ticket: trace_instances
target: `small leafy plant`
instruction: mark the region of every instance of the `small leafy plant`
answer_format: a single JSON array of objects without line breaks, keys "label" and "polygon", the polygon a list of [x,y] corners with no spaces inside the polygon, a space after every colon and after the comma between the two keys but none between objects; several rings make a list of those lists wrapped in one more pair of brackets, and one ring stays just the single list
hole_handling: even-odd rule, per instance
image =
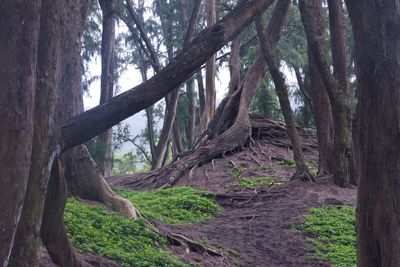
[{"label": "small leafy plant", "polygon": [[244,174],[245,168],[239,165],[240,166],[235,166],[231,168],[231,173],[234,178],[238,180],[239,184],[237,185],[241,188],[253,188],[259,186],[269,186],[283,184],[287,181],[275,179],[267,177],[262,177],[254,178],[244,177]]},{"label": "small leafy plant", "polygon": [[207,191],[199,190],[189,187],[174,187],[174,188],[154,190],[145,192],[136,192],[131,190],[121,189],[116,190],[120,195],[130,200],[135,207],[145,216],[167,223],[177,225],[187,224],[201,222],[211,218],[216,213],[222,211],[222,209],[216,202],[211,199],[212,193]]},{"label": "small leafy plant", "polygon": [[75,247],[83,251],[104,256],[117,262],[124,266],[188,266],[170,253],[166,248],[167,243],[165,239],[147,227],[145,221],[142,219],[133,220],[110,212],[104,208],[99,206],[88,206],[81,203],[75,199],[69,199],[67,203],[64,215],[65,223],[69,238]]},{"label": "small leafy plant", "polygon": [[308,233],[313,236],[306,240],[311,244],[316,253],[310,256],[317,259],[330,262],[333,267],[345,267],[356,266],[356,245],[355,222],[355,207],[343,205],[344,206],[323,206],[319,208],[311,208],[309,213],[304,218],[304,222],[295,228],[296,230]]}]

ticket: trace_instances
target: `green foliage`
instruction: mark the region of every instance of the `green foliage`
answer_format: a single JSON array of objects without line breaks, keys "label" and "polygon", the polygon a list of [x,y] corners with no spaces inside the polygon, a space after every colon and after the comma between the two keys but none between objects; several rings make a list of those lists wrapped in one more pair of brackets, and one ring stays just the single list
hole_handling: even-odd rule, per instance
[{"label": "green foliage", "polygon": [[138,163],[138,159],[137,155],[132,152],[127,152],[129,153],[121,154],[115,154],[114,157],[112,173],[115,175],[130,174],[135,173],[137,169],[136,163],[137,164]]},{"label": "green foliage", "polygon": [[287,159],[280,161],[279,164],[285,167],[290,168],[295,168],[296,166],[296,165],[295,161],[291,159],[289,160],[285,160]]},{"label": "green foliage", "polygon": [[311,208],[309,214],[304,217],[304,222],[294,229],[312,234],[313,238],[308,238],[307,240],[312,246],[316,250],[316,254],[310,256],[317,259],[330,262],[335,267],[343,267],[356,266],[356,244],[355,221],[355,207],[343,205],[344,206],[325,206],[318,208]]},{"label": "green foliage", "polygon": [[142,219],[133,220],[119,215],[110,213],[104,208],[97,206],[88,206],[81,203],[74,199],[69,199],[67,203],[64,215],[66,228],[71,242],[79,249],[86,252],[102,255],[118,262],[123,266],[187,266],[166,250],[166,240],[147,227],[145,221]]},{"label": "green foliage", "polygon": [[[237,166],[232,167],[230,171],[233,177],[238,180],[239,184],[238,184],[240,188],[253,188],[259,186],[269,186],[283,184],[287,181],[275,179],[267,177],[263,177],[253,178],[244,177],[244,172],[245,170],[246,169],[239,165]],[[263,169],[263,165],[259,168]]]},{"label": "green foliage", "polygon": [[253,188],[259,186],[269,186],[282,184],[286,183],[286,181],[274,179],[268,177],[248,178],[247,178],[244,177],[239,180],[239,187],[244,188]]},{"label": "green foliage", "polygon": [[221,207],[211,199],[209,198],[212,194],[206,191],[203,191],[188,187],[175,187],[175,188],[152,190],[154,191],[139,192],[123,189],[116,190],[120,195],[130,200],[137,209],[145,216],[167,223],[176,225],[200,222],[211,218],[216,213],[222,211]]}]

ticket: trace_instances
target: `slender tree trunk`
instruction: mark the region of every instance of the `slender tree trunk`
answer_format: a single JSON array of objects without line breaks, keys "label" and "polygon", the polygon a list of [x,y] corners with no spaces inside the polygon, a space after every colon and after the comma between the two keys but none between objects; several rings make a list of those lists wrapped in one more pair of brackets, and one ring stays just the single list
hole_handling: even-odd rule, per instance
[{"label": "slender tree trunk", "polygon": [[42,1],[24,1],[2,0],[0,6],[0,57],[2,62],[0,66],[0,159],[0,244],[0,266],[7,266],[13,244],[18,222],[20,218],[31,165],[30,161],[31,156],[33,129],[37,65],[37,53],[40,21],[39,16]]},{"label": "slender tree trunk", "polygon": [[[322,42],[323,38],[321,31],[318,30],[318,25],[322,25],[321,2],[317,0],[301,0],[299,6],[302,19],[307,38],[309,48],[312,55],[312,59],[316,65],[320,74],[323,84],[327,91],[331,106],[333,120],[334,134],[334,169],[333,176],[335,184],[341,187],[348,187],[349,179],[349,169],[348,154],[349,150],[348,143],[349,134],[348,123],[348,100],[340,82],[331,74],[329,65],[325,56]],[[335,40],[334,46],[338,48],[344,45]],[[335,22],[331,22],[335,27],[339,27]],[[337,53],[332,56],[338,57]]]},{"label": "slender tree trunk", "polygon": [[356,224],[357,236],[357,248],[358,266],[398,266],[400,259],[400,159],[400,64],[400,14],[400,1],[382,1],[378,3],[370,0],[364,1],[345,0],[347,5],[354,32],[356,74],[357,78],[357,88],[359,99],[356,114],[357,128],[358,130],[356,134],[359,138],[355,144],[359,157],[359,168],[360,178],[358,186],[357,203],[357,220]]},{"label": "slender tree trunk", "polygon": [[304,161],[304,156],[302,152],[302,146],[296,128],[293,112],[290,105],[288,90],[283,73],[280,72],[278,62],[275,53],[284,21],[286,17],[292,0],[282,0],[277,3],[271,17],[267,30],[265,31],[263,26],[262,17],[260,17],[256,20],[257,30],[261,45],[262,51],[267,62],[270,74],[273,80],[285,121],[288,135],[291,141],[294,158],[296,165],[296,172],[293,178],[299,178],[308,181],[314,180],[308,171]]},{"label": "slender tree trunk", "polygon": [[190,149],[194,146],[195,138],[196,115],[195,105],[196,103],[195,99],[195,95],[194,80],[192,79],[186,83],[187,94],[188,98],[188,120],[187,131],[188,149]]},{"label": "slender tree trunk", "polygon": [[[117,0],[99,0],[100,5],[103,17],[102,24],[102,33],[101,56],[102,60],[101,81],[101,86],[100,105],[108,101],[113,97],[114,91],[114,78],[115,34],[115,14],[114,10]],[[99,154],[99,167],[103,176],[107,177],[111,175],[113,157],[112,148],[112,127],[98,136],[98,140],[97,145],[101,146],[97,151]]]},{"label": "slender tree trunk", "polygon": [[[216,91],[215,87],[216,65],[215,67],[216,61],[216,57],[214,53],[208,60],[206,64],[205,77],[205,88],[206,92],[205,97],[205,108],[202,116],[201,125],[201,133],[207,128],[209,123],[214,114],[216,106]],[[207,22],[207,27],[213,26],[216,22],[216,13],[215,0],[206,0]]]},{"label": "slender tree trunk", "polygon": [[201,70],[199,70],[196,74],[196,78],[198,91],[199,97],[199,117],[200,119],[203,115],[205,108],[205,91],[204,87],[203,78]]}]

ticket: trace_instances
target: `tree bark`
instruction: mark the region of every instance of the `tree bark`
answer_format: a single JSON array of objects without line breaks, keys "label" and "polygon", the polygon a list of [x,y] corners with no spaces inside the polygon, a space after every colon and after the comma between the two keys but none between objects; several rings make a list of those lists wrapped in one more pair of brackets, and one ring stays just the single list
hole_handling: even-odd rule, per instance
[{"label": "tree bark", "polygon": [[[215,67],[216,61],[216,55],[214,54],[206,61],[205,78],[205,108],[201,120],[201,132],[207,129],[209,123],[214,114],[216,106],[216,90],[215,86],[216,66]],[[207,25],[207,27],[213,26],[216,22],[216,11],[215,0],[206,0]]]},{"label": "tree bark", "polygon": [[194,147],[195,140],[195,136],[196,116],[196,110],[195,103],[196,105],[195,96],[194,79],[191,79],[186,83],[186,87],[188,99],[188,115],[187,132],[188,148],[189,150]]},{"label": "tree bark", "polygon": [[261,16],[256,21],[257,30],[263,54],[266,60],[271,76],[273,80],[286,125],[288,135],[291,141],[294,158],[296,165],[296,172],[292,178],[299,178],[306,181],[310,181],[314,180],[310,173],[308,171],[304,161],[304,156],[302,152],[302,145],[297,132],[292,109],[291,109],[288,92],[288,88],[286,84],[284,75],[280,72],[278,62],[275,53],[285,19],[286,19],[291,2],[291,0],[282,0],[277,3],[271,17],[267,30],[265,32]]},{"label": "tree bark", "polygon": [[334,169],[333,154],[333,130],[331,106],[327,93],[321,80],[320,75],[312,57],[311,53],[308,49],[308,57],[312,104],[313,115],[316,127],[319,157],[318,162],[318,174],[323,175],[332,174]]},{"label": "tree bark", "polygon": [[357,236],[357,250],[358,266],[397,266],[400,261],[400,156],[400,63],[400,14],[400,1],[358,1],[346,0],[354,34],[356,72],[357,78],[358,104],[356,113],[357,129],[355,146],[359,156],[359,168],[360,178],[358,186],[357,203],[357,220],[356,224]]},{"label": "tree bark", "polygon": [[[349,134],[348,115],[348,101],[340,82],[331,74],[328,62],[324,54],[322,41],[323,37],[318,28],[322,23],[321,10],[321,3],[317,0],[303,0],[299,2],[300,11],[304,28],[306,33],[308,46],[312,55],[312,58],[319,71],[321,79],[327,91],[331,106],[333,120],[334,134],[334,147],[333,151],[334,155],[334,165],[333,176],[335,184],[341,187],[347,187],[349,183],[349,169],[348,154],[349,150],[348,143]],[[334,44],[339,47],[345,44]]]},{"label": "tree bark", "polygon": [[0,118],[0,186],[1,190],[0,197],[0,266],[7,266],[14,241],[17,225],[20,219],[31,163],[30,164],[32,144],[36,81],[37,64],[37,54],[40,19],[36,14],[40,14],[41,1],[26,1],[22,2],[9,0],[3,0],[0,5],[0,57],[2,61],[0,65]]},{"label": "tree bark", "polygon": [[233,10],[215,25],[202,31],[191,43],[187,50],[180,53],[162,70],[156,75],[144,83],[134,88],[115,97],[106,103],[83,113],[68,120],[59,127],[62,135],[62,148],[64,150],[89,140],[89,139],[126,118],[155,103],[188,78],[213,54],[242,30],[253,21],[254,17],[262,12],[271,4],[272,0],[260,0],[254,1],[246,0],[240,2]]},{"label": "tree bark", "polygon": [[[117,0],[99,0],[103,18],[102,21],[102,32],[101,55],[102,68],[101,71],[101,86],[100,105],[112,99],[114,92],[114,79],[115,33],[115,12],[114,10]],[[112,150],[112,128],[110,128],[98,136],[98,141],[95,145],[100,146],[97,150],[99,162],[99,167],[101,172],[104,177],[107,177],[111,175],[113,155]]]},{"label": "tree bark", "polygon": [[36,253],[37,249],[37,244],[40,234],[40,228],[47,185],[49,180],[50,172],[50,167],[55,157],[58,153],[54,141],[50,139],[53,122],[51,115],[54,111],[54,99],[59,72],[58,63],[58,57],[60,49],[60,14],[63,6],[62,1],[44,0],[40,12],[40,27],[37,64],[37,80],[35,100],[33,144],[32,149],[31,163],[27,188],[25,194],[24,202],[21,216],[19,221],[14,244],[10,260],[9,266],[33,266],[37,265]]}]

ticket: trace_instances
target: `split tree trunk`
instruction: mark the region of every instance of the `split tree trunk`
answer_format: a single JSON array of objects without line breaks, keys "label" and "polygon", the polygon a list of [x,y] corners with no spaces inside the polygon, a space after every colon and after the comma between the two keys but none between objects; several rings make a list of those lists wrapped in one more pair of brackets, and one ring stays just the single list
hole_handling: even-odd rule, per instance
[{"label": "split tree trunk", "polygon": [[400,259],[400,144],[400,51],[400,4],[399,0],[378,2],[370,0],[363,1],[347,0],[347,5],[354,33],[356,73],[358,83],[357,87],[359,99],[356,115],[357,124],[356,141],[355,145],[359,156],[359,169],[360,177],[357,196],[357,220],[356,224],[357,236],[357,248],[358,266],[398,266]]},{"label": "split tree trunk", "polygon": [[[333,176],[335,184],[341,187],[347,187],[349,183],[349,169],[348,154],[349,150],[348,143],[349,134],[348,107],[348,99],[342,86],[342,82],[336,79],[332,74],[326,58],[324,54],[323,37],[322,33],[316,28],[322,24],[321,5],[320,0],[301,0],[299,4],[301,16],[307,39],[308,46],[312,55],[312,59],[318,69],[322,81],[327,91],[331,106],[333,120],[334,134],[334,148],[333,152],[334,156],[334,169]],[[340,38],[336,38],[334,42],[333,47],[339,48],[345,45],[340,42]],[[341,60],[335,58],[341,56],[334,50],[332,55],[337,61]],[[330,22],[335,27],[341,27],[335,22]],[[334,63],[334,68],[337,67]]]},{"label": "split tree trunk", "polygon": [[41,1],[26,1],[2,0],[0,7],[0,56],[2,63],[0,67],[0,160],[1,164],[0,171],[0,260],[0,266],[7,266],[13,245],[18,222],[19,222],[31,165],[32,138],[34,129],[33,121],[35,100],[37,64],[37,53],[40,23],[39,16],[41,5]]}]

